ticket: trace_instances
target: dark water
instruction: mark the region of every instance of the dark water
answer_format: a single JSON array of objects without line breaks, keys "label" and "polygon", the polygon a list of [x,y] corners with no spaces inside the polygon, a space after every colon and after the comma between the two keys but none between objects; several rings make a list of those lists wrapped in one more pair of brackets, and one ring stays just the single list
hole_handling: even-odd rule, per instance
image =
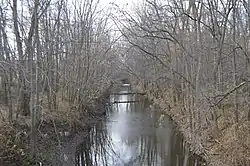
[{"label": "dark water", "polygon": [[[181,138],[174,129],[174,126],[168,116],[164,116],[161,112],[149,105],[149,103],[142,99],[130,94],[131,95],[110,95],[110,103],[106,106],[107,112],[106,117],[96,123],[93,128],[89,129],[89,133],[75,138],[74,143],[63,155],[64,160],[63,165],[90,166],[195,166],[202,165],[198,157],[192,156],[185,147]],[[131,92],[130,87],[123,86],[113,91],[120,93]],[[113,103],[116,101],[122,101],[122,103]],[[130,102],[133,101],[139,101],[141,102]]]}]

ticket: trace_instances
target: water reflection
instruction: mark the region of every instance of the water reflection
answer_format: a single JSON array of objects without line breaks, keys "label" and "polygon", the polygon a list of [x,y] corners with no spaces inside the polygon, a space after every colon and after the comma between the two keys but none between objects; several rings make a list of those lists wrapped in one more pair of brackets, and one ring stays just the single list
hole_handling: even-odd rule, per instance
[{"label": "water reflection", "polygon": [[[160,112],[150,110],[145,101],[143,101],[136,103],[118,103],[107,106],[107,116],[100,122],[96,123],[94,127],[90,129],[85,141],[78,145],[75,154],[75,165],[80,166],[159,166],[187,166],[202,165],[194,157],[189,155],[189,151],[184,148],[183,142],[173,129],[171,122],[167,117],[163,117]],[[115,95],[110,97],[110,101],[128,101],[135,100],[136,97],[132,95]],[[123,87],[119,92],[128,92],[128,87]]]}]

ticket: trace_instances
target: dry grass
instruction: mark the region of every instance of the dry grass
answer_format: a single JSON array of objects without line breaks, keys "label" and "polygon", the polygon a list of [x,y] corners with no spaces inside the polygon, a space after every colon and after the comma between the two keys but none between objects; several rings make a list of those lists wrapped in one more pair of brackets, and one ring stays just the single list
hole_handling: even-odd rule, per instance
[{"label": "dry grass", "polygon": [[24,141],[26,141],[26,133],[28,133],[24,131],[16,128],[12,126],[8,123],[1,123],[0,130],[0,166],[2,162],[3,163],[8,164],[6,163],[11,163],[16,162],[14,163],[19,163],[21,159],[25,154],[25,151],[27,147],[25,146]]},{"label": "dry grass", "polygon": [[[80,108],[79,105],[72,105],[66,100],[62,100],[61,93],[57,94],[57,110],[50,110],[48,107],[47,97],[45,95],[40,97],[41,102],[38,109],[36,114],[36,118],[38,123],[37,144],[36,143],[38,154],[36,156],[42,160],[50,161],[56,153],[55,154],[55,149],[60,142],[60,133],[65,131],[69,131],[73,135],[75,131],[79,131],[76,129],[83,129],[87,125],[87,121],[91,118],[88,114],[88,111],[93,111],[86,109],[93,108],[97,103],[97,97],[102,97],[103,92],[99,91],[94,91],[91,95],[84,97],[84,101],[82,101]],[[18,119],[14,119],[14,123],[9,125],[8,121],[8,108],[0,105],[0,165],[3,163],[28,163],[32,161],[30,157],[29,150],[30,147],[29,142],[31,122],[31,117],[19,115]],[[15,117],[15,114],[12,116]]]},{"label": "dry grass", "polygon": [[243,165],[249,166],[250,164],[250,122],[246,121],[241,123],[232,125],[233,126],[229,127],[223,131],[221,135],[223,135],[208,149],[210,149],[209,154],[210,164],[213,166],[219,166],[217,165],[224,166],[245,166]]},{"label": "dry grass", "polygon": [[[49,110],[48,106],[47,99],[44,99],[44,101],[41,108],[42,108],[42,113],[41,120],[47,122],[53,121],[58,122],[66,123],[69,125],[74,123],[79,122],[79,113],[74,106],[70,105],[69,101],[65,100],[62,100],[61,97],[58,97],[57,100],[57,109],[52,111],[50,110]],[[59,94],[58,96],[60,96]],[[44,98],[46,98],[45,96]]]},{"label": "dry grass", "polygon": [[[191,150],[207,159],[208,164],[212,166],[250,166],[250,122],[246,121],[246,115],[247,110],[243,104],[240,111],[240,115],[241,123],[235,124],[234,121],[234,115],[232,109],[232,104],[225,104],[224,110],[219,110],[217,111],[220,118],[218,118],[217,122],[219,130],[215,127],[211,125],[210,126],[206,124],[200,125],[191,136],[190,127],[189,111],[185,110],[182,104],[173,104],[171,97],[171,92],[166,90],[162,90],[160,95],[156,96],[154,90],[146,90],[148,98],[153,101],[153,103],[160,107],[161,109],[166,111],[167,114],[171,116],[173,120],[177,123],[179,129],[184,136],[186,141],[191,145]],[[204,114],[201,123],[205,123],[205,119],[208,115]],[[142,90],[142,88],[138,85],[137,89]],[[204,128],[200,127],[200,126],[205,126]],[[199,109],[203,109],[202,107]]]}]

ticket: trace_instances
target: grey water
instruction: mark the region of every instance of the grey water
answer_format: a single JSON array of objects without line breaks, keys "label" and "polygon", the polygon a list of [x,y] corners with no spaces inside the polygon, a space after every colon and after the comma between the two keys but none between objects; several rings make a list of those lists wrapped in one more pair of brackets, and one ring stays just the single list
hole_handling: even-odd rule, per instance
[{"label": "grey water", "polygon": [[69,151],[72,151],[64,154],[64,160],[63,165],[88,166],[198,166],[203,164],[201,159],[196,155],[192,155],[186,146],[181,136],[168,116],[158,109],[151,106],[149,102],[142,97],[135,94],[124,95],[124,93],[132,91],[130,86],[119,86],[118,88],[114,88],[115,95],[110,96],[110,101],[104,109],[106,109],[106,115],[95,123],[83,136],[80,135],[75,139],[74,144]]}]

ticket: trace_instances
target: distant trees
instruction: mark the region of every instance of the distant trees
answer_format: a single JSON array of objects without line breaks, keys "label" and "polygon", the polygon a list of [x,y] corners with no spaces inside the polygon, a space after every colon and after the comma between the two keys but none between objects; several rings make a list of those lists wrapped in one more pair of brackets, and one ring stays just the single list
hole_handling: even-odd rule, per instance
[{"label": "distant trees", "polygon": [[198,1],[194,0],[173,0],[169,1],[145,0],[138,5],[133,12],[128,12],[117,7],[120,16],[114,19],[119,29],[123,35],[129,49],[126,55],[126,64],[129,71],[133,71],[134,79],[143,83],[149,89],[159,89],[167,92],[169,103],[172,107],[177,104],[182,104],[185,110],[184,114],[189,117],[189,128],[191,133],[202,135],[201,131],[209,126],[218,127],[219,118],[223,118],[224,127],[228,125],[236,123],[240,121],[249,119],[249,31],[249,1],[227,0],[228,1],[205,0]]}]

